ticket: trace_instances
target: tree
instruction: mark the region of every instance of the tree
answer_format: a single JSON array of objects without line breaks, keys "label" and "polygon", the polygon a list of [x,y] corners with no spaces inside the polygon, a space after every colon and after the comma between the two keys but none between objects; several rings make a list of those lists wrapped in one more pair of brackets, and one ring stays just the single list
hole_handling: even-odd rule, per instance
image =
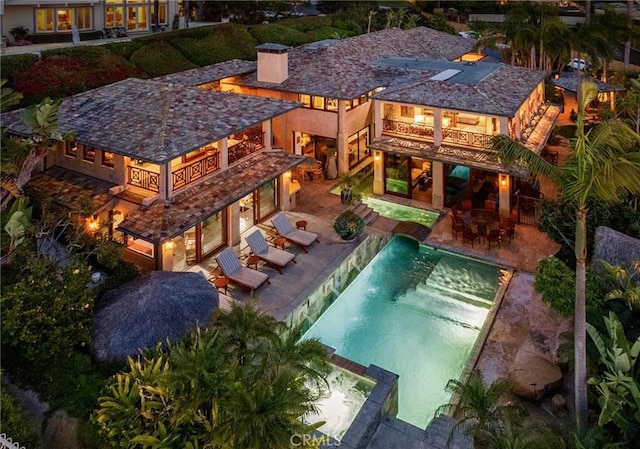
[{"label": "tree", "polygon": [[301,418],[315,409],[315,402],[319,397],[325,381],[319,370],[326,360],[326,350],[315,340],[299,341],[299,334],[256,310],[254,304],[234,306],[230,312],[215,311],[210,329],[197,329],[186,341],[171,345],[166,351],[159,347],[136,362],[130,358],[128,370],[113,377],[93,416],[102,434],[111,444],[126,448],[151,447],[210,447],[236,449],[282,448],[291,446],[291,436],[311,433],[317,426],[304,423]]},{"label": "tree", "polygon": [[452,393],[453,400],[452,404],[447,404],[440,407],[437,412],[448,411],[457,422],[448,438],[450,443],[458,428],[464,429],[465,433],[473,436],[476,449],[489,448],[492,436],[496,436],[496,430],[504,413],[519,413],[523,410],[516,406],[504,405],[500,402],[503,396],[509,389],[509,383],[504,379],[498,379],[487,388],[484,384],[484,379],[481,372],[475,368],[470,374],[467,380],[450,379],[446,386],[445,391]]},{"label": "tree", "polygon": [[583,81],[579,97],[576,136],[571,142],[571,154],[563,167],[556,167],[518,142],[506,136],[496,136],[494,146],[502,163],[525,163],[531,173],[546,176],[557,182],[565,199],[576,203],[575,253],[576,261],[576,289],[574,322],[575,344],[575,383],[576,417],[580,426],[586,423],[587,413],[586,358],[586,331],[585,290],[586,280],[588,199],[597,198],[609,203],[615,203],[624,200],[629,194],[636,195],[640,194],[640,185],[637,181],[640,177],[640,137],[625,124],[617,120],[606,121],[586,133],[584,124],[586,106],[596,97],[597,87],[592,83]]},{"label": "tree", "polygon": [[640,134],[640,78],[631,80],[631,85],[625,96],[619,99],[616,103],[616,115],[629,123],[636,133]]}]

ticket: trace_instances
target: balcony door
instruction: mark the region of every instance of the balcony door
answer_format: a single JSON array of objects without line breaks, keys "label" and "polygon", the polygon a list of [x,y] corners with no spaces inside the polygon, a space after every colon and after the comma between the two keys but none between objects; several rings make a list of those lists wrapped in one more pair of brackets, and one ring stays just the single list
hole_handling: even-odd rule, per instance
[{"label": "balcony door", "polygon": [[385,169],[384,174],[384,190],[387,194],[409,198],[410,196],[410,157],[394,154],[384,153],[384,165]]},{"label": "balcony door", "polygon": [[274,178],[253,192],[239,200],[240,206],[240,232],[243,233],[252,226],[264,220],[278,210],[278,186],[277,179]]}]

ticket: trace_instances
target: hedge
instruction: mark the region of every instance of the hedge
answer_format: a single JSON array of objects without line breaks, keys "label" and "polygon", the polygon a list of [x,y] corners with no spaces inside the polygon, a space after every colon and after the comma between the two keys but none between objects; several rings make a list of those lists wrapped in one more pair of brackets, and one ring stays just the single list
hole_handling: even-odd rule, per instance
[{"label": "hedge", "polygon": [[327,27],[331,27],[333,24],[333,19],[329,16],[310,16],[308,17],[290,18],[279,21],[278,24],[284,26],[304,32],[307,32],[317,28]]},{"label": "hedge", "polygon": [[291,46],[297,46],[311,42],[311,38],[303,32],[295,29],[284,26],[279,23],[277,24],[269,24],[253,26],[249,28],[249,31],[260,44],[265,43],[276,43]]},{"label": "hedge", "polygon": [[331,27],[322,27],[309,31],[306,33],[309,37],[311,41],[317,41],[327,39],[331,39],[336,37],[336,35],[342,38],[353,36],[356,34],[353,31]]},{"label": "hedge", "polygon": [[145,44],[136,40],[131,41],[123,42],[115,42],[107,44],[102,46],[108,49],[113,53],[122,57],[129,60],[134,52],[139,49],[143,47]]},{"label": "hedge", "polygon": [[9,81],[8,85],[13,87],[15,73],[26,71],[39,60],[39,56],[35,54],[18,54],[16,55],[3,56],[1,59],[0,68],[0,77]]},{"label": "hedge", "polygon": [[[72,33],[47,33],[45,34],[35,34],[29,35],[25,38],[35,44],[53,43],[64,42],[72,42]],[[94,40],[98,40],[103,38],[103,33],[100,29],[99,31],[93,31],[81,32],[79,33],[80,41]]]},{"label": "hedge", "polygon": [[142,47],[134,52],[130,59],[132,63],[141,68],[150,76],[155,77],[183,71],[198,67],[187,59],[176,49],[166,42],[160,41]]},{"label": "hedge", "polygon": [[72,47],[68,47],[46,50],[41,52],[42,61],[49,57],[56,56],[67,57],[81,59],[88,61],[92,61],[100,58],[106,55],[112,55],[111,51],[103,46],[76,46]]},{"label": "hedge", "polygon": [[212,35],[218,35],[222,36],[235,34],[239,31],[246,30],[246,26],[229,23],[224,24],[185,29],[151,34],[146,36],[137,37],[135,40],[144,44],[148,44],[160,41],[171,41],[178,38],[185,38],[202,39]]}]

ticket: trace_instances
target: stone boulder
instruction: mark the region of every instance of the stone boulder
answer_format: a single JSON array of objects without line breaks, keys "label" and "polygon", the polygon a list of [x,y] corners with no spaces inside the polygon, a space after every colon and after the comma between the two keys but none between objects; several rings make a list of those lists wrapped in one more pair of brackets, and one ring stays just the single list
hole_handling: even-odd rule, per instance
[{"label": "stone boulder", "polygon": [[508,376],[512,389],[513,393],[520,397],[531,400],[539,400],[545,397],[549,393],[554,391],[561,387],[562,383],[562,373],[559,366],[541,357],[535,356],[531,356],[523,360],[518,362],[513,366],[511,371]]}]

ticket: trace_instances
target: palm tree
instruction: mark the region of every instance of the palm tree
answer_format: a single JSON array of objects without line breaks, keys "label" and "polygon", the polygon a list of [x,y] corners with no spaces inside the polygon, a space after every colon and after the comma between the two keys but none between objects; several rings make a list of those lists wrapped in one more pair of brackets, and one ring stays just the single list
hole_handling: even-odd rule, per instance
[{"label": "palm tree", "polygon": [[586,241],[587,199],[594,198],[613,203],[620,202],[630,194],[640,195],[640,137],[625,124],[617,120],[607,121],[587,132],[584,125],[586,108],[597,95],[597,86],[590,82],[582,82],[579,98],[576,136],[571,142],[572,152],[564,166],[557,168],[532,151],[506,136],[498,136],[495,140],[495,148],[499,157],[503,163],[525,163],[531,173],[547,176],[559,184],[563,196],[574,203],[576,207],[575,255],[576,259],[576,290],[574,323],[575,345],[575,388],[576,416],[579,427],[586,422],[588,408],[587,402],[585,283],[587,251]]},{"label": "palm tree", "polygon": [[504,379],[498,379],[488,387],[485,386],[482,374],[479,370],[474,369],[466,380],[450,379],[444,390],[452,394],[453,403],[444,405],[439,408],[436,414],[447,412],[457,421],[449,436],[449,444],[457,429],[462,427],[466,433],[473,436],[475,448],[484,448],[489,446],[491,436],[495,434],[502,414],[508,410],[519,411],[520,407],[500,404],[501,397],[509,390],[509,383]]}]

